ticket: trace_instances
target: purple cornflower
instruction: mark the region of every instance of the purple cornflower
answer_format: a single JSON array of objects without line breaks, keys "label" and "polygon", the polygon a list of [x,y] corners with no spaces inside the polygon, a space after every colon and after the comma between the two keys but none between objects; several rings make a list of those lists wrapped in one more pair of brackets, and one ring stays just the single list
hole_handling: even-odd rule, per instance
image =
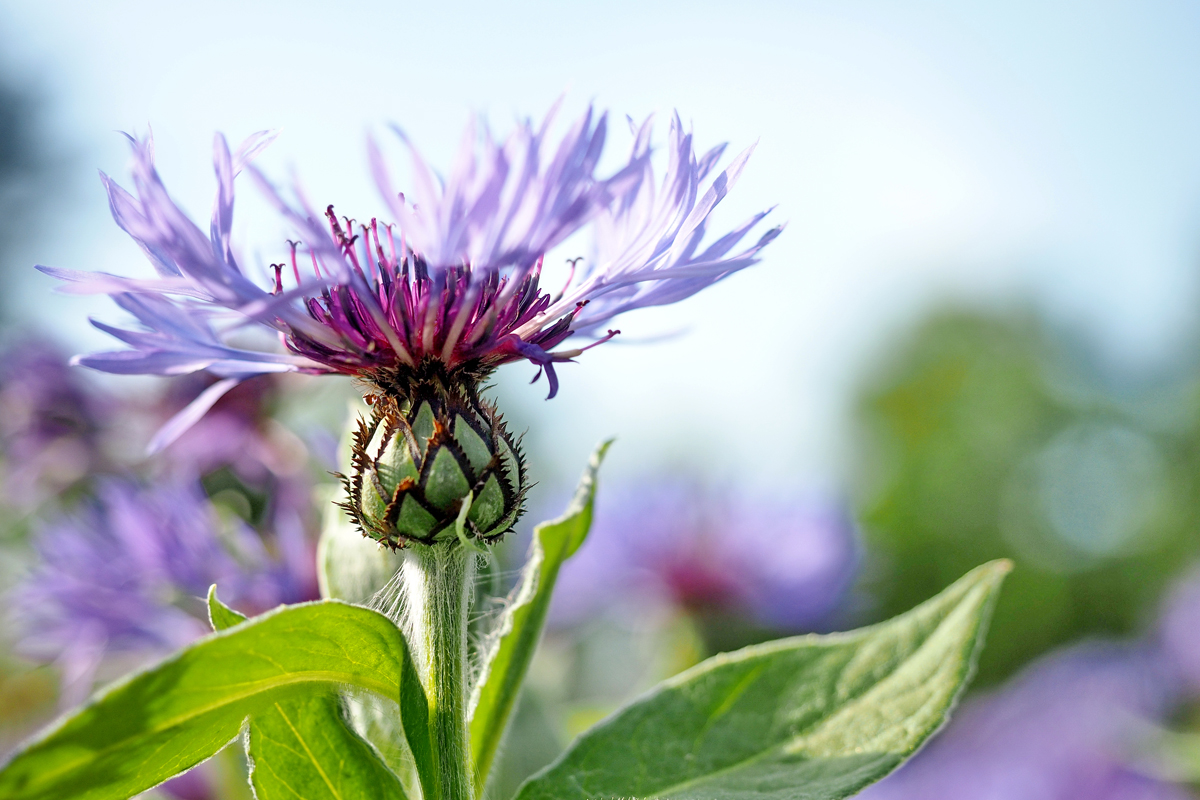
[{"label": "purple cornflower", "polygon": [[[263,507],[255,524],[285,567],[279,578],[293,582],[289,592],[296,596],[317,596],[315,517],[312,499],[314,484],[309,469],[309,454],[303,441],[269,415],[270,406],[278,390],[278,376],[266,375],[243,383],[219,400],[210,412],[163,451],[160,466],[167,479],[187,481],[191,476],[208,476],[227,471],[240,487],[257,496]],[[212,384],[200,374],[179,379],[165,400],[163,416],[178,412]]]},{"label": "purple cornflower", "polygon": [[[150,280],[38,267],[68,283],[67,291],[107,293],[144,326],[138,331],[94,323],[133,348],[85,356],[79,363],[113,373],[181,374],[205,369],[221,378],[162,433],[160,446],[201,416],[222,392],[249,375],[288,371],[345,374],[363,378],[387,393],[402,392],[412,376],[437,373],[474,385],[499,364],[527,358],[546,372],[552,397],[558,389],[553,364],[571,359],[592,345],[554,351],[568,336],[597,334],[616,315],[638,308],[675,302],[756,261],[758,252],[781,231],[773,227],[748,248],[733,252],[767,212],[759,213],[701,250],[710,214],[732,187],[751,153],[749,148],[710,181],[724,145],[698,156],[677,115],[671,121],[666,175],[658,185],[650,163],[650,121],[634,128],[634,144],[625,165],[608,178],[595,175],[607,130],[606,116],[586,111],[555,144],[547,131],[553,114],[538,128],[525,121],[503,143],[469,126],[452,170],[443,181],[411,146],[414,188],[407,196],[394,190],[377,146],[370,146],[371,167],[395,225],[337,218],[331,206],[319,215],[298,195],[290,202],[257,171],[251,170],[279,211],[293,224],[299,237],[262,287],[248,277],[235,258],[230,236],[235,177],[274,136],[266,132],[253,135],[233,154],[221,135],[214,142],[218,190],[208,237],[171,200],[154,167],[151,141],[132,139],[135,197],[104,176],[114,218],[141,246],[159,275]],[[593,222],[599,260],[572,274],[560,290],[545,290],[539,282],[547,251]],[[227,338],[251,322],[277,331],[285,351],[263,352],[231,344]],[[608,330],[591,344],[607,340],[618,331]]]},{"label": "purple cornflower", "polygon": [[101,465],[105,459],[101,451],[101,417],[113,404],[67,365],[67,358],[51,345],[40,339],[17,340],[7,346],[0,357],[0,454],[3,460],[0,484],[0,503],[24,513],[30,512],[47,499],[56,497]]},{"label": "purple cornflower", "polygon": [[246,613],[257,613],[282,603],[312,599],[297,593],[298,583],[286,567],[265,549],[261,538],[238,520],[223,524],[195,482],[147,486],[126,479],[108,479],[100,485],[96,498],[83,503],[76,511],[43,524],[35,533],[34,544],[40,560],[30,575],[13,592],[10,600],[21,629],[20,650],[30,657],[61,664],[64,681],[64,705],[79,701],[89,691],[94,672],[104,655],[122,653],[147,657],[166,652],[203,635],[208,630],[203,599],[210,585],[216,582],[226,600]]},{"label": "purple cornflower", "polygon": [[683,482],[653,482],[634,485],[607,485],[597,497],[594,523],[584,546],[562,569],[552,608],[552,622],[567,626],[597,613],[621,599],[665,603],[698,612],[723,611],[743,615],[768,628],[790,632],[823,628],[842,602],[858,568],[860,550],[856,533],[844,509],[826,501],[782,500],[716,492]]}]

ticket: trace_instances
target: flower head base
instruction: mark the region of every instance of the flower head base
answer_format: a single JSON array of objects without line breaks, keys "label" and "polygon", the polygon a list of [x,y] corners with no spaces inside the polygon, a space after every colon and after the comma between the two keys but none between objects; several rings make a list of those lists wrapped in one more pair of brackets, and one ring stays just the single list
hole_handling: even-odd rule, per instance
[{"label": "flower head base", "polygon": [[456,538],[460,534],[492,544],[511,529],[523,511],[527,484],[524,461],[518,442],[510,436],[494,407],[479,398],[472,389],[435,371],[416,378],[403,398],[389,393],[368,396],[373,409],[369,422],[360,418],[353,446],[353,473],[342,478],[349,498],[341,505],[365,535],[394,550],[415,543],[427,545]]},{"label": "flower head base", "polygon": [[[524,358],[546,373],[552,397],[559,387],[554,366],[615,335],[606,323],[629,310],[676,302],[753,263],[781,228],[766,230],[753,245],[734,251],[768,212],[759,213],[704,247],[709,215],[731,189],[750,155],[748,149],[712,178],[723,145],[698,156],[677,115],[671,122],[666,175],[656,181],[650,158],[650,121],[635,127],[628,161],[609,177],[595,174],[607,133],[607,118],[588,109],[555,143],[548,133],[550,118],[538,128],[525,121],[502,143],[470,126],[455,163],[443,181],[412,148],[412,190],[407,196],[394,190],[380,151],[371,145],[372,169],[396,227],[373,220],[362,226],[314,211],[297,192],[291,201],[252,167],[252,175],[299,235],[291,248],[291,265],[274,265],[274,275],[252,280],[235,258],[231,237],[235,178],[273,136],[257,133],[233,153],[220,135],[215,142],[214,167],[219,185],[208,236],[172,201],[154,166],[152,143],[132,139],[135,196],[104,177],[114,218],[141,246],[159,275],[153,280],[41,267],[67,283],[67,291],[107,293],[143,326],[134,331],[96,323],[132,349],[83,356],[78,363],[113,373],[182,374],[204,370],[223,378],[163,430],[155,445],[163,446],[206,412],[226,390],[248,376],[270,372],[342,373],[362,378],[378,392],[407,396],[407,384],[434,370],[472,393],[495,366]],[[546,253],[590,223],[595,231],[596,257],[571,274],[561,291],[547,292],[539,284]],[[231,338],[249,325],[273,329],[285,344],[282,350],[251,350]],[[592,337],[586,346],[553,351],[570,336]]]}]

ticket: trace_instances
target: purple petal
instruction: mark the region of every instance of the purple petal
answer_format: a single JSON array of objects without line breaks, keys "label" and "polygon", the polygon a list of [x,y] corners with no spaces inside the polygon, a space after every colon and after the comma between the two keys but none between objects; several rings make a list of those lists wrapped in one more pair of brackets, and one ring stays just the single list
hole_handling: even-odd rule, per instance
[{"label": "purple petal", "polygon": [[160,428],[151,440],[147,448],[147,455],[153,455],[172,443],[195,424],[220,398],[241,382],[242,378],[226,378],[210,386]]}]

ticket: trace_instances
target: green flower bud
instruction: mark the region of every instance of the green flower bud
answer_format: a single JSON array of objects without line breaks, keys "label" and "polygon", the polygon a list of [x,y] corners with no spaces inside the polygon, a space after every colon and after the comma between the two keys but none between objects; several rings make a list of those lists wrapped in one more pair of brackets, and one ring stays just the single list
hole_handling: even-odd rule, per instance
[{"label": "green flower bud", "polygon": [[465,497],[471,497],[465,521],[465,534],[490,544],[511,530],[523,511],[527,475],[519,443],[510,436],[494,407],[464,387],[449,389],[440,381],[429,381],[410,389],[408,396],[374,395],[367,399],[373,405],[369,421],[360,417],[353,445],[353,473],[342,477],[349,498],[341,505],[366,536],[396,550],[413,542],[427,544],[456,538],[456,524]]}]

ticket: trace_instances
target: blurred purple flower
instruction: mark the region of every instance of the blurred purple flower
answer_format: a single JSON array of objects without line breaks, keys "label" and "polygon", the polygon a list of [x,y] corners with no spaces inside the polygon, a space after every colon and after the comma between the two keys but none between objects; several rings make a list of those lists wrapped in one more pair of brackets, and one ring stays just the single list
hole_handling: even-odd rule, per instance
[{"label": "blurred purple flower", "polygon": [[1191,572],[1178,582],[1167,596],[1157,630],[1157,644],[1187,691],[1192,696],[1200,696],[1200,568],[1193,568]]},{"label": "blurred purple flower", "polygon": [[69,367],[65,356],[44,340],[30,339],[15,342],[4,348],[0,361],[0,453],[4,462],[0,478],[0,504],[24,513],[30,512],[46,500],[54,497],[96,469],[104,460],[100,450],[100,420],[112,403],[85,382],[85,377]]},{"label": "blurred purple flower", "polygon": [[[32,574],[9,595],[22,653],[33,658],[57,664],[61,672],[61,706],[74,706],[87,696],[106,657],[146,662],[209,631],[203,597],[212,583],[219,585],[223,599],[248,614],[317,597],[311,481],[304,444],[268,416],[272,386],[267,375],[226,394],[206,418],[171,445],[154,465],[159,478],[150,486],[125,478],[99,477],[93,498],[81,502],[74,513],[45,522],[34,530],[33,542],[40,559]],[[77,388],[81,378],[60,355],[46,350],[40,358],[6,362],[10,372],[23,365],[20,398],[31,397],[37,408],[52,409],[56,418],[92,420],[98,413],[93,396]],[[264,509],[254,529],[233,515],[224,522],[195,479],[226,472],[236,480],[232,487],[260,496]],[[106,400],[104,410],[118,418],[169,416],[206,389],[202,375],[174,381],[165,397],[152,403]],[[182,800],[208,800],[217,796],[212,770],[205,765],[165,783],[163,791]],[[11,415],[8,420],[14,441],[23,442],[55,441],[60,428],[33,415]],[[88,434],[89,469],[114,469],[100,443]],[[0,385],[0,403],[14,394],[10,386]],[[61,450],[45,449],[46,459],[61,457]]]},{"label": "blurred purple flower", "polygon": [[34,545],[41,561],[9,598],[20,633],[19,650],[34,659],[59,662],[64,675],[64,706],[78,702],[90,691],[93,675],[103,656],[118,653],[133,653],[149,658],[190,642],[208,631],[203,600],[211,583],[219,586],[223,598],[247,614],[257,613],[279,604],[312,599],[296,593],[298,584],[284,564],[267,552],[259,536],[238,521],[224,524],[195,484],[142,485],[129,480],[110,479],[101,484],[96,497],[70,514],[46,523],[35,533]]},{"label": "blurred purple flower", "polygon": [[160,786],[159,790],[180,800],[220,800],[220,795],[215,787],[216,781],[210,767],[210,763],[206,762],[176,777],[169,780]]},{"label": "blurred purple flower", "polygon": [[[503,143],[469,126],[449,177],[441,180],[411,145],[414,190],[408,197],[394,190],[377,146],[370,146],[373,173],[399,230],[371,219],[367,225],[315,212],[296,191],[294,203],[254,172],[269,197],[300,237],[265,289],[249,278],[236,261],[230,239],[235,177],[272,138],[268,132],[253,135],[233,154],[222,136],[216,137],[214,165],[219,185],[208,236],[172,202],[154,167],[152,142],[132,139],[135,197],[104,176],[114,219],[141,246],[159,275],[152,280],[39,267],[67,282],[66,291],[107,293],[142,324],[140,331],[95,324],[133,349],[85,356],[79,363],[112,373],[184,374],[204,369],[221,378],[166,427],[154,444],[162,446],[200,417],[223,392],[250,375],[289,371],[344,373],[363,378],[386,391],[402,388],[412,371],[438,369],[476,381],[500,364],[528,358],[546,372],[552,397],[558,388],[553,363],[572,359],[586,348],[550,351],[573,334],[592,334],[617,315],[636,308],[676,302],[757,261],[757,255],[781,230],[771,228],[746,250],[732,252],[767,213],[757,214],[701,251],[710,213],[732,187],[751,153],[744,150],[723,172],[709,180],[725,146],[698,156],[677,115],[671,120],[667,172],[658,186],[650,163],[650,120],[635,129],[630,157],[611,178],[594,176],[608,130],[606,116],[587,111],[555,145],[547,134],[553,112],[538,129],[526,121]],[[546,251],[595,221],[599,261],[569,278],[562,290],[548,292],[538,284]],[[250,322],[277,331],[287,352],[252,350],[226,342]]]},{"label": "blurred purple flower", "polygon": [[[287,564],[286,577],[295,583],[290,592],[297,596],[317,596],[313,483],[309,470],[309,454],[304,442],[269,416],[269,409],[276,391],[277,376],[262,376],[244,383],[220,399],[206,416],[163,451],[162,465],[168,476],[186,480],[189,476],[206,475],[226,469],[245,487],[261,496],[265,505],[259,529],[281,561]],[[212,384],[203,374],[180,379],[166,404],[170,413],[176,412]]]},{"label": "blurred purple flower", "polygon": [[763,626],[787,632],[822,629],[841,603],[858,569],[860,550],[856,532],[844,509],[830,502],[807,500],[783,500],[714,493],[692,483],[663,483],[605,487],[598,495],[594,521],[586,543],[562,570],[550,614],[554,625],[571,625],[622,600],[667,602],[695,611],[727,611],[747,616]]},{"label": "blurred purple flower", "polygon": [[956,713],[950,724],[930,745],[896,773],[858,795],[863,800],[1183,800],[1192,796],[1181,787],[1138,772],[1132,767],[1134,738],[1145,721],[1161,719],[1176,700],[1176,686],[1162,658],[1153,648],[1087,644],[1054,654],[1036,662],[1002,689],[967,701]]}]

